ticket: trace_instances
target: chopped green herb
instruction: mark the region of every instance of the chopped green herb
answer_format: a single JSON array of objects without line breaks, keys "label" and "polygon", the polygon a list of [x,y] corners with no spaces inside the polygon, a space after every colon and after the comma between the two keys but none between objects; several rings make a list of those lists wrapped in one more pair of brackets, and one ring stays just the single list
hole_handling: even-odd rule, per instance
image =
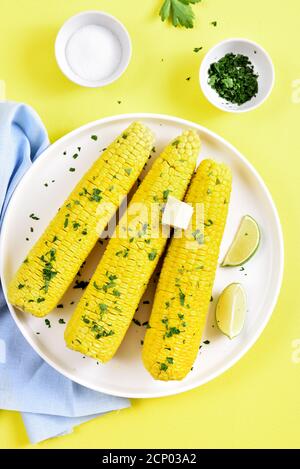
[{"label": "chopped green herb", "polygon": [[152,261],[156,258],[157,254],[157,250],[155,249],[153,249],[149,254],[148,252],[148,257],[150,261]]},{"label": "chopped green herb", "polygon": [[75,168],[74,167],[70,167],[69,170],[71,172],[75,172]]},{"label": "chopped green herb", "polygon": [[96,135],[91,135],[91,139],[95,141],[99,140],[98,139],[98,136]]},{"label": "chopped green herb", "polygon": [[33,212],[31,215],[30,213],[30,218],[32,218],[34,220],[40,220],[39,216],[38,218]]},{"label": "chopped green herb", "polygon": [[48,328],[51,328],[51,324],[49,319],[45,319],[45,323]]},{"label": "chopped green herb", "polygon": [[105,313],[107,311],[108,307],[106,304],[102,303],[100,304],[99,305],[100,311],[101,313]]},{"label": "chopped green herb", "polygon": [[79,155],[77,154],[79,153],[75,153],[72,157],[74,158],[72,159],[77,159]]},{"label": "chopped green herb", "polygon": [[175,327],[170,327],[172,328],[169,328],[165,335],[165,336],[169,338],[173,336],[174,335],[178,335],[180,334],[180,330],[179,329]]},{"label": "chopped green herb", "polygon": [[180,288],[179,297],[181,306],[184,306],[185,302],[185,295]]},{"label": "chopped green herb", "polygon": [[191,80],[191,76],[190,76],[186,78],[186,81],[190,81]]},{"label": "chopped green herb", "polygon": [[65,320],[62,318],[60,318],[58,322],[60,323],[58,324],[66,324]]},{"label": "chopped green herb", "polygon": [[166,190],[164,191],[163,192],[163,200],[166,202],[168,198],[171,191],[170,190]]},{"label": "chopped green herb", "polygon": [[64,308],[64,305],[63,304],[59,304],[58,303],[57,308],[61,308],[59,309]]},{"label": "chopped green herb", "polygon": [[164,363],[161,363],[160,366],[160,370],[163,371],[167,371],[168,367],[169,366]]},{"label": "chopped green herb", "polygon": [[113,293],[114,296],[119,297],[121,296],[121,294],[118,290],[114,289],[112,293]]},{"label": "chopped green herb", "polygon": [[20,289],[24,288],[25,285],[20,283],[19,282],[18,289]]},{"label": "chopped green herb", "polygon": [[215,27],[217,26],[217,21],[212,21],[210,24]]},{"label": "chopped green herb", "polygon": [[196,47],[192,50],[196,53],[197,53],[203,49],[203,47]]},{"label": "chopped green herb", "polygon": [[195,230],[192,234],[193,237],[198,244],[201,245],[204,243],[204,236],[202,232],[201,234],[201,231],[197,229],[198,230]]},{"label": "chopped green herb", "polygon": [[203,224],[207,227],[208,227],[212,225],[213,225],[213,221],[211,219],[207,219],[209,220]]},{"label": "chopped green herb", "polygon": [[206,345],[210,344],[210,341],[209,340],[205,340],[203,343]]},{"label": "chopped green herb", "polygon": [[166,357],[166,362],[167,360],[168,364],[173,364],[174,363],[174,359],[171,357]]},{"label": "chopped green herb", "polygon": [[89,198],[90,201],[93,201],[100,202],[102,198],[102,196],[100,195],[102,191],[100,189],[96,188],[94,188],[90,197]]},{"label": "chopped green herb", "polygon": [[83,322],[87,324],[91,323],[90,322],[90,321],[85,314],[84,316],[83,314],[82,318]]},{"label": "chopped green herb", "polygon": [[138,320],[134,318],[131,320],[135,323],[134,324],[140,327],[141,326],[141,322]]},{"label": "chopped green herb", "polygon": [[254,67],[247,56],[239,54],[228,53],[217,62],[212,63],[208,72],[208,84],[217,92],[220,97],[225,99],[228,102],[239,105],[239,106],[252,99],[258,92],[258,76],[254,71]]},{"label": "chopped green herb", "polygon": [[82,281],[75,280],[75,286],[74,284],[73,289],[81,289],[83,290],[88,286],[89,282],[90,281],[86,281],[80,280]]}]

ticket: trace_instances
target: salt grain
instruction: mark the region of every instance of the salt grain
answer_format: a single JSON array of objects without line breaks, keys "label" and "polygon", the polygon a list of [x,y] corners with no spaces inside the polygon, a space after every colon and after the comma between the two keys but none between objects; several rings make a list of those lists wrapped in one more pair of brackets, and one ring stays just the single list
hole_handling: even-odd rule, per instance
[{"label": "salt grain", "polygon": [[117,37],[108,29],[102,26],[94,25],[89,25],[81,28],[72,35],[67,44],[66,49],[66,55],[69,65],[75,74],[84,79],[91,81],[97,81],[110,77],[116,70],[121,60],[122,52],[121,45]]}]

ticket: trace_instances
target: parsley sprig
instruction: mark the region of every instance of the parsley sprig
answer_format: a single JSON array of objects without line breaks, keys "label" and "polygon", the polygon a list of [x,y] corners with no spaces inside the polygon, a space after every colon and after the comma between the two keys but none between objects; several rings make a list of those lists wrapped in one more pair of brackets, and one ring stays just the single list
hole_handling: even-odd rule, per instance
[{"label": "parsley sprig", "polygon": [[201,0],[165,0],[163,4],[159,13],[162,21],[170,19],[175,27],[180,26],[184,27],[189,29],[194,27],[194,22],[195,16],[191,6],[197,3],[201,3]]}]

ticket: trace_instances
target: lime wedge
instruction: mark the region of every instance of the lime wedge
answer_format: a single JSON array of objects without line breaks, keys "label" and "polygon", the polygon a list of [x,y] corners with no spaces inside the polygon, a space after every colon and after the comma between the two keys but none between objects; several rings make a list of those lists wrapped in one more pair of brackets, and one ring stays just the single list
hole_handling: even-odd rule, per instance
[{"label": "lime wedge", "polygon": [[230,267],[239,266],[243,264],[249,260],[254,254],[258,248],[260,241],[260,231],[257,223],[251,216],[247,215],[243,217],[238,230],[236,234],[232,244],[229,249],[221,265],[223,267]]},{"label": "lime wedge", "polygon": [[217,324],[220,330],[231,339],[239,335],[244,325],[247,307],[247,301],[245,292],[241,284],[237,283],[232,283],[224,289],[219,298],[216,308],[216,318]]}]

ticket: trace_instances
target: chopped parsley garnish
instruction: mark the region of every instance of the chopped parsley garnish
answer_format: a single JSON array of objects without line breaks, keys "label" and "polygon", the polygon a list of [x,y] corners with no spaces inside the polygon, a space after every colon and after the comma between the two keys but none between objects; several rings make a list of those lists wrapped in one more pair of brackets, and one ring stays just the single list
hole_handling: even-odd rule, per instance
[{"label": "chopped parsley garnish", "polygon": [[121,293],[116,289],[114,289],[113,292],[112,292],[115,297],[120,297],[121,295]]},{"label": "chopped parsley garnish", "polygon": [[239,105],[239,106],[251,100],[258,92],[258,75],[254,72],[254,67],[247,56],[239,54],[228,53],[217,62],[212,63],[208,72],[208,83],[218,94],[222,98],[223,98],[228,102]]},{"label": "chopped parsley garnish", "polygon": [[167,371],[168,367],[168,365],[164,363],[161,363],[160,366],[160,370],[163,371]]},{"label": "chopped parsley garnish", "polygon": [[197,53],[203,49],[203,47],[196,47],[192,50],[196,53]]},{"label": "chopped parsley garnish", "polygon": [[94,188],[90,197],[89,198],[90,201],[93,201],[100,202],[102,198],[102,196],[100,195],[102,191],[100,189],[96,188]]},{"label": "chopped parsley garnish", "polygon": [[217,26],[217,21],[212,21],[210,24],[215,27]]},{"label": "chopped parsley garnish", "polygon": [[48,328],[51,328],[51,324],[49,319],[45,319],[45,323]]},{"label": "chopped parsley garnish", "polygon": [[51,280],[57,275],[57,271],[54,270],[53,263],[56,259],[56,249],[52,248],[51,250],[46,253],[46,254],[41,256],[40,259],[44,264],[42,271],[44,282],[44,286],[40,289],[43,289],[47,294],[49,286]]},{"label": "chopped parsley garnish", "polygon": [[167,360],[168,364],[173,364],[174,363],[174,359],[171,357],[166,357],[166,362]]},{"label": "chopped parsley garnish", "polygon": [[171,191],[170,190],[167,190],[163,191],[163,200],[166,202]]},{"label": "chopped parsley garnish", "polygon": [[91,323],[90,322],[90,318],[89,320],[86,315],[83,315],[82,318],[83,322],[87,324]]},{"label": "chopped parsley garnish", "polygon": [[44,302],[45,300],[45,298],[44,297],[41,297],[37,298],[36,302],[37,300],[37,304],[38,303]]},{"label": "chopped parsley garnish", "polygon": [[39,216],[38,218],[33,212],[31,215],[30,213],[30,218],[32,218],[34,220],[40,220]]},{"label": "chopped parsley garnish", "polygon": [[179,293],[179,298],[181,306],[184,306],[185,302],[185,295],[182,291],[181,289]]},{"label": "chopped parsley garnish", "polygon": [[148,257],[150,261],[156,260],[155,259],[157,255],[157,251],[158,250],[154,249],[149,253],[148,252]]},{"label": "chopped parsley garnish", "polygon": [[91,330],[94,334],[95,332],[95,337],[97,340],[104,337],[108,337],[114,335],[114,331],[113,330],[107,331],[100,325],[98,325],[94,320],[92,325]]},{"label": "chopped parsley garnish", "polygon": [[204,243],[204,237],[200,230],[195,230],[192,234],[193,237],[195,241],[197,241],[198,244],[201,245]]},{"label": "chopped parsley garnish", "polygon": [[165,336],[169,338],[173,336],[174,335],[178,335],[180,334],[180,330],[179,329],[175,327],[172,327],[168,329],[165,335]]},{"label": "chopped parsley garnish", "polygon": [[95,141],[99,140],[98,139],[98,136],[96,135],[91,135],[91,139]]},{"label": "chopped parsley garnish", "polygon": [[73,222],[73,228],[76,232],[80,226],[80,223],[76,222]]},{"label": "chopped parsley garnish", "polygon": [[210,344],[210,341],[209,340],[205,340],[203,343],[206,345]]},{"label": "chopped parsley garnish", "polygon": [[83,290],[88,286],[89,282],[90,281],[86,281],[82,280],[81,281],[75,280],[75,286],[74,284],[73,289],[81,289]]},{"label": "chopped parsley garnish", "polygon": [[209,220],[203,224],[207,227],[208,227],[212,225],[213,225],[213,221],[211,219],[207,219]]},{"label": "chopped parsley garnish", "polygon": [[116,282],[115,281],[117,278],[117,276],[112,274],[109,274],[107,271],[106,276],[108,277],[109,281],[105,283],[102,287],[102,290],[105,292],[107,292],[107,290],[116,286]]},{"label": "chopped parsley garnish", "polygon": [[18,285],[18,289],[20,289],[24,288],[25,285],[20,283]]},{"label": "chopped parsley garnish", "polygon": [[75,153],[72,157],[74,158],[72,159],[77,159],[79,155],[77,154],[79,153]]},{"label": "chopped parsley garnish", "polygon": [[62,318],[60,318],[58,322],[60,323],[58,324],[66,324],[65,320]]},{"label": "chopped parsley garnish", "polygon": [[108,307],[106,304],[102,303],[98,305],[100,306],[99,307],[101,314],[105,313],[107,311]]},{"label": "chopped parsley garnish", "polygon": [[190,76],[186,78],[186,81],[190,81],[191,80],[191,76]]},{"label": "chopped parsley garnish", "polygon": [[75,168],[74,167],[70,167],[69,170],[71,172],[75,172]]},{"label": "chopped parsley garnish", "polygon": [[58,303],[57,308],[61,309],[65,307],[64,306],[63,304],[59,304]]},{"label": "chopped parsley garnish", "polygon": [[136,325],[140,327],[142,325],[140,321],[137,319],[133,318],[132,320],[134,323]]}]

